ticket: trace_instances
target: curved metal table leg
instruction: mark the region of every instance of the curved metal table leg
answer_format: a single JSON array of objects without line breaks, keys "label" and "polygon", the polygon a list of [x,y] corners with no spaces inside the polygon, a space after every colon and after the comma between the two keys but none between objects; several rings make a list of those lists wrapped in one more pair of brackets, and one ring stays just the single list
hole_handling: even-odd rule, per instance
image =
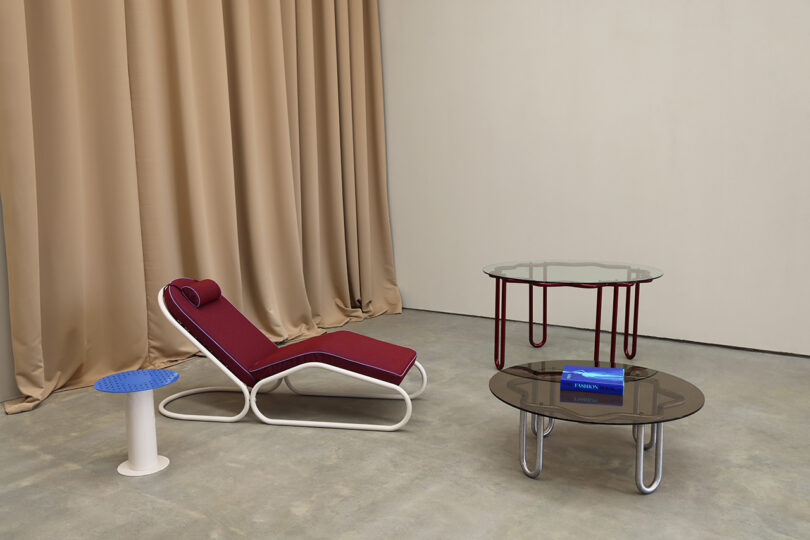
[{"label": "curved metal table leg", "polygon": [[625,315],[624,334],[624,353],[627,359],[632,359],[635,357],[637,348],[639,299],[640,284],[636,283],[632,288],[634,289],[634,314],[633,323],[632,344],[632,348],[628,348],[629,321],[630,301],[630,291],[631,287],[626,287]]},{"label": "curved metal table leg", "polygon": [[[532,432],[534,435],[538,435],[539,423],[539,415],[532,414]],[[543,432],[543,436],[545,437],[549,436],[554,426],[555,420],[552,418],[550,418],[548,423],[545,427]]]},{"label": "curved metal table leg", "polygon": [[662,478],[663,438],[663,422],[652,425],[655,433],[655,466],[653,479],[650,484],[646,484],[644,478],[644,451],[645,425],[642,424],[638,426],[638,437],[636,443],[635,478],[637,487],[640,493],[645,494],[649,494],[655,491],[658,487]]},{"label": "curved metal table leg", "polygon": [[533,288],[536,286],[532,283],[529,283],[529,340],[531,345],[536,348],[542,347],[546,343],[547,337],[547,286],[542,286],[543,290],[543,336],[541,341],[536,343],[534,340],[534,317],[533,294]]},{"label": "curved metal table leg", "polygon": [[520,410],[520,428],[519,432],[520,440],[520,457],[521,467],[524,473],[531,478],[537,478],[540,474],[542,470],[543,436],[533,435],[536,442],[536,456],[534,468],[530,469],[527,464],[526,447],[526,431],[527,415],[526,411]]},{"label": "curved metal table leg", "polygon": [[500,369],[499,366],[499,349],[500,341],[499,337],[500,319],[500,280],[496,278],[495,281],[495,309],[494,320],[495,324],[494,337],[494,361],[496,368]]},{"label": "curved metal table leg", "polygon": [[617,312],[619,293],[619,286],[613,286],[613,295],[612,316],[610,358],[610,363],[611,367],[615,367],[616,336],[617,334]]},{"label": "curved metal table leg", "polygon": [[[645,451],[649,450],[656,444],[657,436],[657,432],[654,428],[651,429],[651,433],[649,442],[645,443],[644,448]],[[633,425],[632,430],[634,441],[638,442],[638,425]]]},{"label": "curved metal table leg", "polygon": [[495,304],[495,333],[494,356],[494,362],[497,370],[501,370],[504,366],[505,359],[506,303],[506,286],[507,282],[505,279],[495,278],[496,287]]},{"label": "curved metal table leg", "polygon": [[595,337],[594,360],[594,364],[597,368],[599,365],[599,353],[601,332],[602,286],[598,286],[597,289],[596,322],[595,323]]}]

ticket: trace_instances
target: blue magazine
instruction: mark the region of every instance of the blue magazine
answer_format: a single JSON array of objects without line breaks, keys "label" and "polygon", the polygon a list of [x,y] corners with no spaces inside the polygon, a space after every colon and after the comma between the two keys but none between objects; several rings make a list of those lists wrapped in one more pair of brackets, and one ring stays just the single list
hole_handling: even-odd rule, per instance
[{"label": "blue magazine", "polygon": [[623,395],[619,394],[606,394],[586,392],[561,390],[560,393],[560,403],[575,403],[592,405],[623,406]]},{"label": "blue magazine", "polygon": [[622,395],[624,388],[624,368],[605,368],[586,366],[573,366],[565,365],[563,371],[560,382],[560,391],[567,391],[590,392],[597,393]]}]

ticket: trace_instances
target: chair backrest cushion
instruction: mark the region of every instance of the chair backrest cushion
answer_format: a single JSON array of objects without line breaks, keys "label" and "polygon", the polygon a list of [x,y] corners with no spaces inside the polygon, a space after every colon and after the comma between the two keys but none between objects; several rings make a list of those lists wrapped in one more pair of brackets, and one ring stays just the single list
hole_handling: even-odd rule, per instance
[{"label": "chair backrest cushion", "polygon": [[206,279],[181,287],[181,292],[195,307],[199,308],[206,304],[218,299],[221,295],[221,291],[217,283],[210,279]]},{"label": "chair backrest cushion", "polygon": [[219,286],[212,280],[198,281],[186,278],[181,278],[173,281],[163,289],[163,298],[167,309],[176,320],[238,378],[248,386],[253,386],[256,380],[251,373],[267,356],[277,350],[277,346],[258,329],[221,294]]}]

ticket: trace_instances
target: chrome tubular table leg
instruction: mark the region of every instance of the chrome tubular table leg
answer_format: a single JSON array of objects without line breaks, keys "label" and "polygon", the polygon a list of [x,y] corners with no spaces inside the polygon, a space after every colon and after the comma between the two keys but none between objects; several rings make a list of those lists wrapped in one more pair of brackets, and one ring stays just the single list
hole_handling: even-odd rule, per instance
[{"label": "chrome tubular table leg", "polygon": [[[644,445],[644,451],[648,450],[654,447],[657,439],[657,431],[654,425],[650,423],[651,430],[650,441]],[[634,413],[639,415],[639,408],[641,388],[640,384],[635,386],[635,404]],[[639,441],[639,425],[637,424],[632,426],[632,434],[635,442]],[[654,390],[653,410],[657,410],[658,406],[658,392]]]},{"label": "chrome tubular table leg", "polygon": [[[653,425],[650,426],[652,427],[650,437],[650,441],[645,443],[644,450],[646,451],[652,448],[656,443],[657,436],[657,432]],[[633,425],[632,430],[634,441],[638,441],[638,425]]]},{"label": "chrome tubular table leg", "polygon": [[536,456],[535,465],[533,469],[528,468],[526,456],[526,431],[527,415],[526,411],[520,410],[520,428],[519,432],[520,440],[520,457],[521,467],[524,473],[531,478],[537,478],[540,474],[542,470],[543,436],[534,435],[536,442]]},{"label": "chrome tubular table leg", "polygon": [[[542,418],[538,415],[532,414],[532,434],[537,435],[539,427],[539,418]],[[554,426],[555,420],[552,418],[550,418],[547,425],[545,427],[543,432],[543,436],[545,437],[549,436]]]},{"label": "chrome tubular table leg", "polygon": [[643,494],[649,494],[655,491],[658,487],[662,478],[663,444],[663,422],[653,424],[655,443],[655,461],[654,476],[652,481],[649,485],[645,484],[644,477],[644,454],[645,424],[638,425],[638,436],[636,442],[635,479],[638,490]]}]

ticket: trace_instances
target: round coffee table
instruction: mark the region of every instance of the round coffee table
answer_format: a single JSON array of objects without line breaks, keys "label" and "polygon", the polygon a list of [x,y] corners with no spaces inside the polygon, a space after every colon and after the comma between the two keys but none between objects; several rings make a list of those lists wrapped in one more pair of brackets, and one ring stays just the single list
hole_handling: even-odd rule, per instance
[{"label": "round coffee table", "polygon": [[[703,393],[694,385],[673,375],[639,366],[620,364],[616,366],[625,369],[625,385],[623,395],[615,395],[568,391],[561,391],[559,382],[564,365],[594,365],[589,361],[570,361],[537,362],[510,367],[494,375],[489,384],[491,392],[501,401],[520,410],[520,460],[522,469],[527,476],[536,478],[542,470],[543,439],[551,430],[554,419],[590,424],[617,425],[631,425],[636,443],[635,477],[638,490],[643,494],[653,493],[661,482],[663,449],[663,423],[686,417],[700,410],[705,400]],[[536,441],[536,461],[533,468],[528,468],[526,456],[526,434],[527,414],[531,414]],[[653,447],[655,452],[655,469],[653,481],[647,485],[644,479],[644,451]],[[547,430],[537,428],[537,418],[552,419]],[[652,425],[651,442],[645,446],[645,427],[648,423]]]},{"label": "round coffee table", "polygon": [[[629,360],[636,355],[638,321],[639,291],[641,283],[647,283],[662,276],[663,272],[658,269],[641,265],[580,260],[539,260],[496,263],[483,268],[484,273],[496,280],[495,302],[495,347],[494,356],[496,368],[500,369],[504,367],[505,351],[506,288],[507,283],[526,283],[529,288],[529,340],[532,346],[539,347],[545,345],[547,334],[547,288],[565,286],[580,288],[597,288],[594,361],[598,366],[600,340],[602,288],[613,287],[613,299],[610,362],[614,366],[615,358],[619,288],[625,288],[624,354]],[[543,287],[543,339],[539,342],[534,341],[534,322],[533,293],[534,287]],[[634,289],[634,311],[632,346],[629,345],[630,288]]]}]

